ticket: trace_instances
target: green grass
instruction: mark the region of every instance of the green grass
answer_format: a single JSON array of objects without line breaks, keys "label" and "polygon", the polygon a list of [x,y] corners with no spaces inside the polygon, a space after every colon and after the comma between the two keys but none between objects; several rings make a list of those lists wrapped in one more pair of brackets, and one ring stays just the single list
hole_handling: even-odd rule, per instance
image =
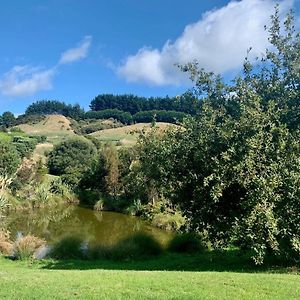
[{"label": "green grass", "polygon": [[[121,127],[101,130],[91,133],[90,135],[96,138],[102,142],[110,142],[120,144],[120,142],[122,146],[131,146],[136,143],[139,136],[143,130],[149,131],[151,127],[151,123],[136,123],[138,124],[129,125]],[[159,122],[156,124],[161,132],[167,129],[166,128],[174,126],[173,124]]]},{"label": "green grass", "polygon": [[233,253],[223,255],[214,253],[199,255],[166,254],[157,258],[135,261],[116,262],[112,261],[82,261],[78,260],[62,261],[54,261],[48,260],[37,262],[16,261],[0,258],[0,299],[263,299],[300,299],[300,277],[296,274],[297,269],[292,270],[285,267],[270,268],[266,267],[255,267],[247,257],[239,257],[237,253]]},{"label": "green grass", "polygon": [[25,136],[27,135],[21,132],[14,132],[8,133],[4,132],[0,132],[0,140],[8,141],[12,141],[13,137],[18,136]]}]

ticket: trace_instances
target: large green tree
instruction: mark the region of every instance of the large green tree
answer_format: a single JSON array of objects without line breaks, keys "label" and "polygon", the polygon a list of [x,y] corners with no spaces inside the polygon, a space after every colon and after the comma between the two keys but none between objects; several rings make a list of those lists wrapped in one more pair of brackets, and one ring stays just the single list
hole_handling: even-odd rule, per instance
[{"label": "large green tree", "polygon": [[82,137],[73,137],[64,141],[58,145],[54,147],[53,151],[49,155],[48,165],[50,173],[54,175],[61,175],[64,181],[72,185],[76,186],[79,182],[83,176],[92,166],[94,162],[96,155],[97,151],[95,147],[91,141],[86,139]]},{"label": "large green tree", "polygon": [[256,263],[262,263],[265,256],[271,252],[299,259],[300,253],[300,152],[299,135],[300,43],[299,34],[294,31],[292,14],[287,15],[282,28],[277,7],[269,30],[271,47],[262,59],[253,65],[246,59],[243,76],[238,76],[231,85],[225,84],[221,76],[206,72],[196,63],[187,64],[181,68],[188,72],[195,83],[195,94],[202,99],[202,109],[199,115],[186,121],[180,130],[172,129],[163,136],[145,136],[140,141],[139,169],[146,185],[155,190],[156,195],[167,197],[180,206],[189,218],[193,230],[205,232],[215,247],[224,247],[234,243],[252,250]]}]

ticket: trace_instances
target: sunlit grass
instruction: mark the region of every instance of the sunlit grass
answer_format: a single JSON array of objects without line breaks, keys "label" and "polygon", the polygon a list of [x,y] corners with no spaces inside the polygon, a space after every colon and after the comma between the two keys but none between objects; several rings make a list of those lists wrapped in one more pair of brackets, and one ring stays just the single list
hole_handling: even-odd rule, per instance
[{"label": "sunlit grass", "polygon": [[166,255],[155,259],[134,262],[92,261],[53,261],[29,262],[11,261],[0,257],[0,299],[143,299],[271,299],[300,299],[300,277],[295,273],[268,273],[271,271],[260,269],[255,269],[246,271],[232,265],[227,268],[218,270],[214,268],[215,264],[208,261],[201,263],[203,256]]}]

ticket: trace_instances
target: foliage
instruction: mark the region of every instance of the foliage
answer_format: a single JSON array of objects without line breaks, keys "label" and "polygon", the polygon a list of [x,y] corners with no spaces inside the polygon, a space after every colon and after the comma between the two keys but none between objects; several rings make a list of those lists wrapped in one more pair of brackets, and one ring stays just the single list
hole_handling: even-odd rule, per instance
[{"label": "foliage", "polygon": [[8,128],[14,126],[16,121],[14,114],[8,111],[7,111],[3,113],[0,119],[0,127],[3,126],[1,127]]},{"label": "foliage", "polygon": [[160,244],[151,236],[142,233],[138,233],[118,243],[114,252],[114,258],[131,258],[145,256],[154,256],[158,255],[162,253],[162,248]]},{"label": "foliage", "polygon": [[120,178],[119,169],[119,158],[117,150],[113,145],[107,144],[99,150],[98,159],[94,161],[91,167],[85,174],[81,181],[80,186],[86,189],[90,188],[95,189],[101,191],[114,198],[119,194],[120,187],[120,183],[119,176]]},{"label": "foliage", "polygon": [[0,140],[0,175],[4,176],[7,175],[9,176],[14,174],[16,171],[21,161],[20,156],[16,148],[12,143],[8,141]]},{"label": "foliage", "polygon": [[200,107],[200,102],[191,93],[187,93],[183,95],[171,98],[167,96],[163,98],[162,97],[150,98],[140,97],[132,95],[117,95],[105,94],[99,95],[92,100],[90,105],[91,111],[116,110],[127,112],[133,115],[139,112],[146,111],[156,110],[175,111],[186,113],[194,115],[199,111]]},{"label": "foliage", "polygon": [[176,111],[156,110],[151,110],[147,111],[143,111],[136,113],[133,117],[133,118],[136,123],[141,123],[139,122],[145,123],[150,122],[154,119],[158,122],[164,122],[173,123],[182,122],[183,120],[187,115],[186,113]]},{"label": "foliage", "polygon": [[1,254],[6,255],[12,255],[13,251],[13,244],[10,239],[10,232],[9,232],[5,230],[0,228],[0,256]]},{"label": "foliage", "polygon": [[38,123],[44,120],[45,119],[45,115],[41,114],[21,114],[23,115],[19,115],[16,120],[16,125],[25,124],[33,125]]},{"label": "foliage", "polygon": [[50,254],[49,252],[50,257],[58,259],[79,259],[84,257],[83,249],[82,248],[83,242],[80,238],[73,236],[67,236],[62,239],[54,244],[51,249]]},{"label": "foliage", "polygon": [[57,178],[53,180],[52,180],[50,184],[49,191],[55,195],[57,195],[61,198],[67,203],[74,203],[78,202],[77,199],[77,198],[69,185],[63,182],[61,178]]},{"label": "foliage", "polygon": [[85,119],[107,119],[112,118],[119,121],[124,124],[131,124],[132,122],[132,116],[130,113],[126,112],[116,109],[103,109],[105,110],[95,111],[89,111],[85,113]]},{"label": "foliage", "polygon": [[46,244],[45,240],[39,238],[31,235],[27,235],[25,236],[19,237],[14,243],[14,257],[21,260],[26,259],[33,258],[33,256],[37,250]]},{"label": "foliage", "polygon": [[92,142],[82,137],[74,137],[66,140],[59,144],[55,146],[53,150],[49,155],[48,165],[50,174],[57,175],[62,175],[62,179],[67,183],[71,185],[76,186],[79,182],[83,175],[92,165],[95,158],[97,152],[95,147]]},{"label": "foliage", "polygon": [[225,247],[232,243],[236,243],[244,248],[252,248],[254,261],[261,264],[268,253],[276,253],[291,257],[293,251],[295,259],[299,259],[300,221],[299,201],[300,189],[300,144],[299,115],[300,57],[299,52],[300,36],[294,32],[293,15],[288,15],[284,23],[284,30],[280,28],[279,13],[277,9],[272,18],[272,26],[270,30],[270,40],[274,50],[267,50],[266,56],[254,68],[246,58],[243,77],[237,77],[231,85],[226,84],[219,75],[206,72],[193,62],[181,68],[188,72],[195,83],[195,95],[202,99],[202,111],[195,117],[185,121],[182,129],[171,129],[163,137],[152,133],[141,138],[139,145],[139,176],[152,192],[153,200],[160,196],[164,196],[180,207],[191,222],[191,229],[201,232],[206,231],[214,247]]},{"label": "foliage", "polygon": [[90,249],[89,257],[94,259],[97,258],[103,258],[116,260],[137,259],[152,256],[156,256],[162,254],[162,248],[159,242],[155,240],[152,236],[146,234],[138,233],[125,239],[114,245],[110,246],[104,246],[98,245]]},{"label": "foliage", "polygon": [[79,122],[77,128],[78,128],[78,132],[85,135],[98,131],[106,129],[121,127],[124,125],[120,122],[113,119],[109,120],[110,122],[99,120],[89,119]]},{"label": "foliage", "polygon": [[152,224],[157,227],[162,228],[162,229],[171,231],[172,230],[177,231],[181,229],[186,223],[186,219],[179,210],[171,213],[169,212],[161,212],[154,214],[153,218],[152,219]]},{"label": "foliage", "polygon": [[29,137],[23,136],[14,136],[12,142],[13,144],[16,148],[21,158],[28,157],[32,154],[37,144],[37,139]]},{"label": "foliage", "polygon": [[42,100],[34,103],[29,106],[26,110],[25,115],[40,115],[59,114],[76,119],[80,119],[83,117],[84,111],[78,104],[73,105],[62,102],[55,100]]},{"label": "foliage", "polygon": [[174,238],[170,241],[168,246],[168,250],[172,252],[177,252],[181,253],[184,252],[188,253],[195,252],[203,252],[208,249],[207,248],[201,240],[196,234],[188,233],[184,233],[186,234],[181,234],[174,236]]},{"label": "foliage", "polygon": [[104,206],[104,201],[105,200],[101,199],[99,200],[94,204],[93,209],[97,211],[102,211]]}]

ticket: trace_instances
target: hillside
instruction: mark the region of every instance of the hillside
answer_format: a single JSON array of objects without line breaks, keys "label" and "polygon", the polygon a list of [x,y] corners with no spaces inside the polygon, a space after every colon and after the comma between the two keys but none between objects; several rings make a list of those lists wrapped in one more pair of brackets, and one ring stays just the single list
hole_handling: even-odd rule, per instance
[{"label": "hillside", "polygon": [[[143,130],[145,131],[149,131],[151,127],[151,123],[137,123],[137,124],[116,128],[106,129],[94,132],[90,134],[89,135],[94,137],[101,141],[116,142],[121,144],[122,145],[131,145],[135,143],[136,143],[138,137]],[[177,126],[169,123],[157,122],[156,125],[157,126],[159,131],[162,132],[171,126]]]},{"label": "hillside", "polygon": [[18,125],[18,127],[28,135],[42,135],[46,136],[49,142],[57,142],[61,140],[61,138],[72,135],[74,135],[74,131],[72,130],[70,120],[65,117],[66,116],[60,115],[48,115],[45,119],[33,125],[25,124]]}]

